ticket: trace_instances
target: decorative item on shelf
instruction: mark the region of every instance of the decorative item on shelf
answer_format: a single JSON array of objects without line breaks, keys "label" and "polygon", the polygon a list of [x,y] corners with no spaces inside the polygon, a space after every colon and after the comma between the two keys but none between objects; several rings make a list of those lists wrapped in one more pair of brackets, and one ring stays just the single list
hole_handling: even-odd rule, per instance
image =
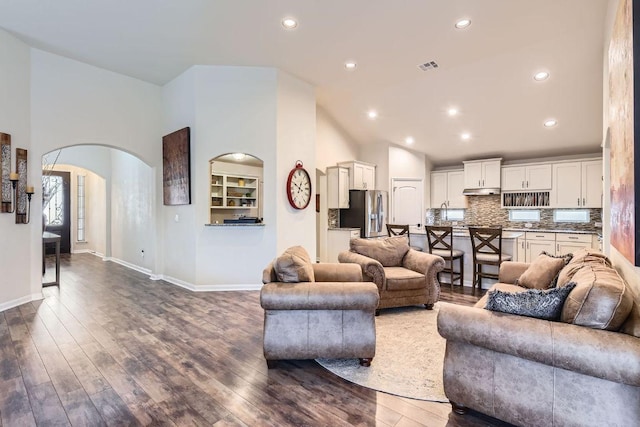
[{"label": "decorative item on shelf", "polygon": [[244,187],[245,185],[245,180],[243,178],[239,178],[238,181],[238,186],[240,187]]},{"label": "decorative item on shelf", "polygon": [[229,200],[228,202],[228,206],[234,207],[235,205],[235,201],[233,200]]},{"label": "decorative item on shelf", "polygon": [[244,195],[248,198],[251,198],[252,194],[249,192],[248,192]]}]

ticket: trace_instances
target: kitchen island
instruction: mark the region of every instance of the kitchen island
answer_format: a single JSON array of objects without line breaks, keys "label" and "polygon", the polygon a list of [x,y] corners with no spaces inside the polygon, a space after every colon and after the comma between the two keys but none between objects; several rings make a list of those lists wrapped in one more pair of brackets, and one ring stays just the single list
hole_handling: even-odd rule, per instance
[{"label": "kitchen island", "polygon": [[[464,275],[463,282],[465,286],[471,286],[473,273],[473,259],[471,241],[468,229],[464,228],[454,228],[453,237],[453,248],[464,251]],[[502,238],[502,252],[506,255],[510,255],[517,260],[518,248],[518,239],[524,237],[525,233],[517,231],[503,231]],[[411,227],[410,232],[410,241],[412,246],[420,246],[425,252],[429,251],[425,228]],[[497,281],[489,279],[482,279],[482,289],[488,288]],[[449,283],[450,277],[446,272],[440,275],[442,283]],[[497,273],[497,267],[483,266],[483,271]],[[457,260],[453,266],[457,269],[458,264]]]}]

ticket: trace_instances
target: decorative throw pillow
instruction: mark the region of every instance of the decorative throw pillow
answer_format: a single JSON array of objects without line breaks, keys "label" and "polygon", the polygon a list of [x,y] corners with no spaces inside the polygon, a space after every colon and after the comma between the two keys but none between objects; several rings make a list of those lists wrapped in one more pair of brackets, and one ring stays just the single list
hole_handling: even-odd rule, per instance
[{"label": "decorative throw pillow", "polygon": [[578,250],[573,253],[573,257],[569,262],[566,267],[563,268],[558,275],[557,286],[562,286],[566,283],[572,281],[573,275],[582,268],[585,264],[598,264],[610,267],[612,266],[611,262],[608,257],[601,253],[590,249],[584,248]]},{"label": "decorative throw pillow", "polygon": [[557,257],[544,252],[542,252],[529,266],[525,272],[516,280],[515,284],[531,289],[547,289],[551,287],[555,287],[555,281],[559,273],[571,259],[571,254]]},{"label": "decorative throw pillow", "polygon": [[313,269],[309,255],[303,247],[299,246],[295,246],[289,248],[280,256],[274,260],[273,265],[277,278],[281,282],[295,283],[296,282],[311,282],[315,281]]},{"label": "decorative throw pillow", "polygon": [[559,320],[565,300],[571,291],[575,287],[575,283],[570,283],[565,286],[560,288],[553,288],[545,290],[536,289],[532,289],[522,292],[513,293],[496,290],[490,290],[487,294],[488,296],[485,308],[492,311],[496,311],[548,320]]}]

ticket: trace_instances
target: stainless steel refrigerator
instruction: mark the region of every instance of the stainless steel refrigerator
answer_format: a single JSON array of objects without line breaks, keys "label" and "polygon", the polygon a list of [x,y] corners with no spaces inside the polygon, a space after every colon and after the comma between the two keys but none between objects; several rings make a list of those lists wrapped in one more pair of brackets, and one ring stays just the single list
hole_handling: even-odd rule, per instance
[{"label": "stainless steel refrigerator", "polygon": [[340,227],[356,227],[360,228],[360,236],[366,238],[383,236],[387,235],[386,227],[387,217],[388,195],[386,191],[372,190],[349,190],[349,209],[340,209]]}]

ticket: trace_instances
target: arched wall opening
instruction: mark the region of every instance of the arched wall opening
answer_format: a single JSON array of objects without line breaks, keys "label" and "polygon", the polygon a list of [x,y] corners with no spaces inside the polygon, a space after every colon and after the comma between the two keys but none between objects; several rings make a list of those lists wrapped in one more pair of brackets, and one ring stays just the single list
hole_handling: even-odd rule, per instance
[{"label": "arched wall opening", "polygon": [[[42,171],[43,183],[47,180],[47,175],[56,171],[64,171],[70,174],[70,196],[71,200],[70,233],[72,252],[90,252],[140,271],[150,274],[157,268],[156,195],[156,169],[150,166],[135,155],[119,148],[102,145],[79,144],[51,151],[42,155]],[[79,181],[84,181],[84,207],[83,218],[79,218]],[[51,209],[44,197],[38,197],[41,213],[48,213]],[[42,195],[46,192],[43,184]]]}]

